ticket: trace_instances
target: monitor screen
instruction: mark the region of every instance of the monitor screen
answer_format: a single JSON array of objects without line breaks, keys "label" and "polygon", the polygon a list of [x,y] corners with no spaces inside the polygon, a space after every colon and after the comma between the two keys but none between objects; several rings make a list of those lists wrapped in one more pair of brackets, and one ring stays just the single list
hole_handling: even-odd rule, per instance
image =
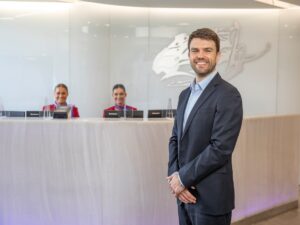
[{"label": "monitor screen", "polygon": [[121,111],[115,111],[105,110],[104,113],[104,118],[120,118],[121,117],[120,112]]}]

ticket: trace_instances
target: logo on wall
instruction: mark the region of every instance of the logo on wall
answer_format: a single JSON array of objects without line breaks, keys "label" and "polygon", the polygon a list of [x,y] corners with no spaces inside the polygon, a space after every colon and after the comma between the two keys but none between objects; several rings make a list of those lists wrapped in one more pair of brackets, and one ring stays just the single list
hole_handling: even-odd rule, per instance
[{"label": "logo on wall", "polygon": [[[188,38],[188,34],[182,33],[175,36],[174,40],[170,44],[157,54],[153,62],[152,68],[155,73],[162,76],[160,80],[166,82],[168,86],[188,86],[194,77],[194,71],[191,69],[188,57],[188,51],[187,46]],[[248,54],[246,50],[246,45],[240,42],[240,26],[238,22],[235,22],[231,27],[227,28],[215,29],[215,30],[219,37],[221,42],[221,58],[218,64],[218,69],[225,80],[229,80],[240,74],[243,70],[244,64],[255,60],[263,56],[271,49],[271,44],[266,42],[264,49],[254,54]]]}]

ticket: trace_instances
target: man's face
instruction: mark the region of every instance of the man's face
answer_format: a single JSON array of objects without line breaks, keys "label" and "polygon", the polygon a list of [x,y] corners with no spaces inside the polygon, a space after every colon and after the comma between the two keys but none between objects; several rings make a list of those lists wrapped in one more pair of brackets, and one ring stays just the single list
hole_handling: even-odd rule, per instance
[{"label": "man's face", "polygon": [[61,105],[62,104],[66,104],[67,96],[68,98],[68,93],[66,89],[62,87],[59,87],[55,89],[54,96],[56,103],[57,103]]},{"label": "man's face", "polygon": [[194,70],[197,75],[197,81],[201,80],[215,69],[215,67],[220,57],[220,52],[217,52],[215,42],[212,40],[208,40],[197,38],[193,38],[190,44],[189,54],[189,58],[192,69]]},{"label": "man's face", "polygon": [[122,106],[125,105],[125,101],[126,97],[127,96],[125,91],[121,88],[117,88],[113,90],[113,94],[112,95],[114,99],[116,105]]}]

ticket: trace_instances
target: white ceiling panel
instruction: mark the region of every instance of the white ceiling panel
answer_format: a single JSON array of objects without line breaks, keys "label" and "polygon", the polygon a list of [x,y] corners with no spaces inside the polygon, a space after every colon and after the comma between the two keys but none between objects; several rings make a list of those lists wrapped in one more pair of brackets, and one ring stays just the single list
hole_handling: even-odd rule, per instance
[{"label": "white ceiling panel", "polygon": [[183,8],[274,8],[272,6],[252,0],[84,0],[84,1],[101,3],[108,4],[126,6],[148,7],[152,7]]}]

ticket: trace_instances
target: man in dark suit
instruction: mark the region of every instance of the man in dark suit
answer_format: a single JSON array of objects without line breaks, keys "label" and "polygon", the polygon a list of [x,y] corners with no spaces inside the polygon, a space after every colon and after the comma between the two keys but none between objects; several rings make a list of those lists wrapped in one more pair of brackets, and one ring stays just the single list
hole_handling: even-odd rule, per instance
[{"label": "man in dark suit", "polygon": [[223,80],[216,70],[216,65],[220,57],[220,41],[218,35],[210,29],[206,28],[195,30],[190,36],[188,42],[188,53],[191,66],[197,75],[191,85],[180,94],[178,103],[177,112],[171,137],[169,143],[168,181],[171,191],[177,199],[178,207],[179,221],[180,225],[230,225],[231,219],[231,213],[234,206],[234,191],[232,167],[232,155],[239,133],[243,117],[242,102],[240,94],[236,88],[227,82]]}]

